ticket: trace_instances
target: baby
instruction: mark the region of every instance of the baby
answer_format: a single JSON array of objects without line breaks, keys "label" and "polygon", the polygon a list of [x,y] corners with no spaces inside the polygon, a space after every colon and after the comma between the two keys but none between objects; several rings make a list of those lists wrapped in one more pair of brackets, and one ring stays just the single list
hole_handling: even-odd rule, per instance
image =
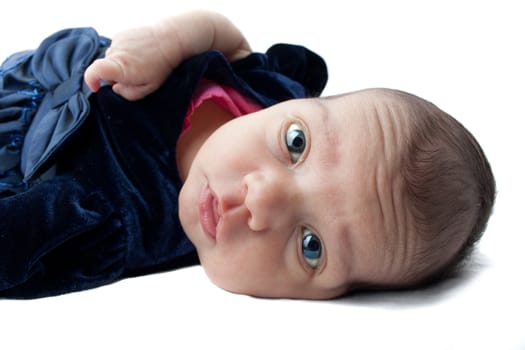
[{"label": "baby", "polygon": [[[174,142],[174,161],[182,188],[178,196],[178,218],[192,247],[184,246],[180,266],[196,262],[190,258],[193,246],[200,262],[212,282],[228,291],[256,296],[316,299],[334,298],[359,289],[396,289],[416,287],[443,278],[463,262],[484,230],[494,203],[495,185],[489,164],[476,140],[461,124],[429,102],[408,93],[386,89],[371,89],[330,97],[314,98],[317,89],[325,84],[308,82],[319,71],[313,70],[303,78],[307,98],[293,98],[266,108],[261,101],[208,80],[201,80],[189,108],[180,136]],[[223,16],[208,12],[194,12],[163,21],[153,26],[130,30],[116,36],[103,57],[93,62],[85,72],[85,82],[94,93],[89,102],[107,124],[126,126],[103,135],[102,141],[122,145],[114,158],[120,158],[130,183],[139,188],[142,184],[129,169],[136,163],[145,170],[137,153],[147,153],[158,148],[156,136],[148,140],[155,146],[138,148],[143,140],[132,138],[140,133],[150,134],[149,123],[141,131],[133,116],[137,109],[150,108],[170,83],[169,75],[189,58],[211,50],[221,51],[228,60],[245,62],[251,58],[249,45],[238,29]],[[88,135],[86,131],[70,142],[72,150],[78,149],[79,159],[70,161],[67,152],[57,155],[56,167],[51,175],[42,176],[27,192],[51,186],[45,193],[49,193],[68,173],[63,169],[74,169],[65,195],[52,202],[53,217],[69,213],[60,206],[77,195],[69,195],[84,170],[97,167],[100,171],[81,184],[91,189],[78,205],[88,207],[98,196],[98,184],[114,176],[109,165],[90,163],[88,156],[99,143],[87,147]],[[113,259],[125,261],[123,270],[108,269],[110,277],[91,285],[81,278],[86,269],[71,271],[50,289],[40,293],[37,286],[48,277],[43,269],[30,282],[20,281],[21,288],[0,273],[0,295],[19,297],[43,296],[88,288],[124,277],[174,267],[155,257],[161,263],[130,267],[130,253],[119,257],[120,251]],[[110,213],[129,210],[108,205],[96,214],[104,216],[103,225],[111,228],[110,240],[119,241],[108,248],[104,245],[87,257],[91,264],[101,261],[106,264],[113,248],[122,245],[120,229],[127,224],[126,216],[117,220]],[[160,205],[137,212],[139,220],[130,225],[140,226],[147,216],[169,236],[179,226],[165,222],[172,213],[162,205],[168,200],[162,196]],[[14,202],[15,195],[0,199],[0,210],[31,204]],[[129,119],[114,117],[112,104],[126,103]],[[142,202],[157,202],[156,194],[148,200],[149,187],[142,192],[128,191]],[[101,241],[84,235],[80,246],[96,247]],[[133,102],[122,102],[116,97],[106,97],[110,92],[101,82],[109,83],[115,93]],[[76,262],[77,257],[55,262],[55,255],[46,262],[50,266]],[[157,184],[171,195],[177,194],[160,176]],[[102,127],[88,120],[82,128],[92,133]],[[145,169],[153,177],[170,165]],[[20,256],[14,253],[2,264],[11,267]],[[0,240],[8,241],[9,232],[0,225]],[[309,60],[322,69],[323,65],[312,52]],[[150,228],[142,227],[142,236],[148,236]],[[126,190],[115,190],[115,196],[120,198]],[[139,244],[155,244],[154,237]],[[288,65],[294,65],[293,58],[288,58]]]}]

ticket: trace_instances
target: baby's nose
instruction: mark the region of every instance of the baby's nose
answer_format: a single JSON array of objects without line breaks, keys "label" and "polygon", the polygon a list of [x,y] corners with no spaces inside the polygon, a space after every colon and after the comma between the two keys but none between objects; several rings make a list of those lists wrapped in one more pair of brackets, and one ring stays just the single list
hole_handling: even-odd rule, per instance
[{"label": "baby's nose", "polygon": [[246,187],[245,205],[250,213],[248,224],[251,229],[255,231],[263,231],[283,224],[292,213],[294,209],[293,201],[295,197],[293,187],[283,174],[268,172],[255,172],[247,174],[244,178],[244,184]]}]

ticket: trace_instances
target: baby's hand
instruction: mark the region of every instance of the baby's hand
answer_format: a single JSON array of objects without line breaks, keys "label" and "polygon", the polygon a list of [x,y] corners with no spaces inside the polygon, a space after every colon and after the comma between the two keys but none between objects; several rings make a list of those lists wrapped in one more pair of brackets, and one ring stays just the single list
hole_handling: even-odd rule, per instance
[{"label": "baby's hand", "polygon": [[104,81],[113,85],[113,90],[127,99],[134,100],[144,97],[159,88],[171,71],[185,59],[209,50],[217,50],[223,53],[230,60],[242,58],[251,52],[250,46],[240,31],[225,17],[217,13],[206,11],[195,11],[168,18],[159,22],[154,25],[127,30],[116,35],[104,58],[94,61],[85,72],[85,80],[87,84],[94,92],[100,88],[100,82]]},{"label": "baby's hand", "polygon": [[111,46],[106,52],[105,57],[94,61],[87,69],[84,75],[86,83],[92,91],[97,92],[101,85],[101,81],[111,84],[114,92],[129,100],[136,100],[144,97],[159,88],[173,68],[164,55],[152,27],[139,27],[119,33],[113,38]]}]

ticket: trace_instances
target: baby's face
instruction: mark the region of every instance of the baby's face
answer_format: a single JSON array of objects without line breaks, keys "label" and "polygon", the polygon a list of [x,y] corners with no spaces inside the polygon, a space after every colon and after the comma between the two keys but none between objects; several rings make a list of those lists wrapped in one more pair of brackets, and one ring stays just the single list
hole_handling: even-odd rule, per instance
[{"label": "baby's face", "polygon": [[293,100],[229,122],[215,131],[202,146],[194,160],[179,199],[181,221],[187,234],[196,247],[203,267],[211,280],[217,285],[229,291],[263,297],[329,298],[339,296],[358,282],[390,283],[395,281],[405,269],[415,248],[401,189],[402,181],[397,169],[398,157],[407,128],[407,121],[398,110],[380,102],[373,92],[365,91],[328,99]]}]

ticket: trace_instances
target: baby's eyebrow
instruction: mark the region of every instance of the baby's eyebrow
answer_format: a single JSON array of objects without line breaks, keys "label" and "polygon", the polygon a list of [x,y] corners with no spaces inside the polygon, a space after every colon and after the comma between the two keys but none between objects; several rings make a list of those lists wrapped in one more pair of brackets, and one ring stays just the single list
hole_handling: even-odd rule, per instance
[{"label": "baby's eyebrow", "polygon": [[330,232],[325,232],[326,239],[324,241],[325,246],[326,262],[324,268],[319,275],[324,274],[323,279],[329,281],[329,287],[339,287],[343,285],[347,285],[351,279],[354,254],[353,246],[351,243],[351,232],[350,225],[344,224],[334,231]]},{"label": "baby's eyebrow", "polygon": [[[327,150],[323,153],[323,157],[320,158],[322,162],[322,166],[332,167],[339,162],[340,157],[340,153],[339,149],[340,145],[339,139],[340,140],[339,130],[335,124],[334,120],[329,115],[327,111],[326,113],[322,113],[319,117],[321,122],[321,131],[316,135],[320,135],[320,137],[316,138],[321,140],[326,143]],[[315,130],[311,132],[315,132]]]}]

